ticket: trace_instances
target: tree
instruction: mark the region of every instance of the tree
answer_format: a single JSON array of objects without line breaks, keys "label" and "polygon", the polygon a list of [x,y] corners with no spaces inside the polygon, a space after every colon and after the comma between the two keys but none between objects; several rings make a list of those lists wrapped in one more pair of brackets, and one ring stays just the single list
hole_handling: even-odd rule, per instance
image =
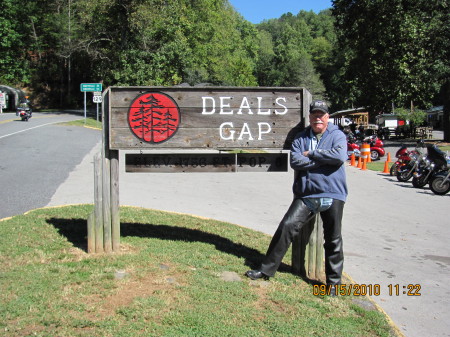
[{"label": "tree", "polygon": [[430,11],[431,21],[429,28],[428,39],[429,48],[431,56],[434,60],[434,64],[432,70],[435,76],[435,80],[440,87],[439,97],[436,101],[444,106],[443,126],[444,134],[444,140],[450,143],[450,2],[447,0],[433,1]]},{"label": "tree", "polygon": [[238,85],[255,85],[256,81],[253,74],[255,65],[254,54],[257,33],[251,24],[242,19],[225,0],[169,0],[165,1],[155,0],[146,0],[142,1],[133,1],[126,19],[130,27],[130,44],[128,48],[120,52],[118,68],[113,72],[114,81],[123,84],[146,85],[172,85],[187,81],[193,84],[197,82],[210,82],[215,84]]},{"label": "tree", "polygon": [[394,108],[394,113],[402,120],[409,121],[409,127],[411,131],[415,129],[416,126],[420,126],[421,125],[426,121],[426,117],[427,115],[425,111],[420,109],[414,109],[396,108],[395,110]]},{"label": "tree", "polygon": [[261,30],[259,33],[259,38],[258,55],[256,67],[255,72],[258,83],[261,86],[271,86],[277,76],[274,72],[273,66],[275,55],[272,36],[269,32],[265,30]]},{"label": "tree", "polygon": [[30,74],[28,62],[26,57],[27,49],[27,41],[23,27],[21,24],[21,20],[17,20],[17,18],[23,17],[23,6],[15,0],[3,0],[0,4],[0,65],[2,70],[0,74],[0,83],[14,85],[26,82],[30,79]]},{"label": "tree", "polygon": [[338,49],[344,51],[343,74],[346,96],[353,98],[352,103],[358,106],[364,106],[372,112],[388,111],[391,105],[406,106],[411,102],[420,107],[425,108],[433,102],[439,90],[448,79],[449,39],[449,15],[448,0],[429,1],[423,0],[333,0],[333,15],[336,21],[336,28],[338,32]]},{"label": "tree", "polygon": [[[314,64],[314,60],[311,54],[313,39],[310,28],[302,16],[295,16],[289,13],[283,15],[278,19],[267,20],[258,25],[258,29],[260,33],[260,46],[257,66],[257,75],[259,84],[267,86],[297,86],[306,87],[314,96],[322,98],[325,94],[325,88]],[[320,57],[317,55],[316,60]]]}]

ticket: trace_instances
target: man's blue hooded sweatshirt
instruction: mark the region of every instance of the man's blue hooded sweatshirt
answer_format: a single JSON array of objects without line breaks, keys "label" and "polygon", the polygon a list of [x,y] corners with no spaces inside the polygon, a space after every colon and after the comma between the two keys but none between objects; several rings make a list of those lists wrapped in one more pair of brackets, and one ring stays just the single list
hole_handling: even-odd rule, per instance
[{"label": "man's blue hooded sweatshirt", "polygon": [[[346,181],[345,168],[345,163],[348,157],[347,150],[347,141],[344,133],[334,124],[329,123],[327,128],[318,142],[313,141],[314,136],[310,126],[295,136],[291,149],[291,166],[295,171],[295,179],[293,187],[293,191],[296,198],[331,198],[340,200],[345,202],[348,193]],[[304,151],[309,151],[308,157],[303,155]]]}]

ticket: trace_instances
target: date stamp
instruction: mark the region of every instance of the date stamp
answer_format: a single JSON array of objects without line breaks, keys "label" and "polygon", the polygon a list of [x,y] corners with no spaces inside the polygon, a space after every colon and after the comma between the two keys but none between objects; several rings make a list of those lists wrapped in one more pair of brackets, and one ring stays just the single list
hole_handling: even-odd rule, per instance
[{"label": "date stamp", "polygon": [[320,285],[313,285],[313,296],[328,296],[332,294],[339,296],[379,296],[386,293],[389,296],[421,296],[421,290],[422,288],[420,284],[409,284],[405,285],[397,284],[388,284],[387,287],[383,287],[379,284],[338,284],[330,286]]}]

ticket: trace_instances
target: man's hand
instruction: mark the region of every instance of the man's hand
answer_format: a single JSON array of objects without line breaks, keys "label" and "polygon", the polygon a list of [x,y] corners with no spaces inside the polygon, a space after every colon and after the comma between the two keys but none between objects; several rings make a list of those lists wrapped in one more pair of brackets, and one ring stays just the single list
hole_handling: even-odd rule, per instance
[{"label": "man's hand", "polygon": [[309,153],[309,151],[305,151],[304,153],[303,151],[303,155],[306,157],[308,157]]}]

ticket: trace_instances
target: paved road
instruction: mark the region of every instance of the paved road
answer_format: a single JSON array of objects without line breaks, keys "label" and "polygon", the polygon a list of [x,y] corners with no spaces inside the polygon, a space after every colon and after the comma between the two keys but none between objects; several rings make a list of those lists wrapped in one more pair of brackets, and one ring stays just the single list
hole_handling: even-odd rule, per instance
[{"label": "paved road", "polygon": [[[359,170],[353,167],[347,167],[350,195],[345,209],[344,226],[345,271],[359,284],[372,285],[379,284],[381,295],[373,297],[385,310],[407,337],[440,336],[450,336],[450,317],[448,313],[450,289],[450,256],[448,246],[450,231],[448,224],[448,209],[450,195],[436,196],[428,189],[413,189],[409,183],[398,183],[395,178],[376,172]],[[154,174],[124,173],[124,160],[121,152],[120,194],[121,204],[187,213],[232,222],[272,235],[291,200],[292,173],[254,173]],[[73,169],[48,202],[48,206],[93,202],[93,175],[92,158],[99,149],[99,143],[92,141],[89,154]],[[421,285],[420,296],[408,296],[403,294],[403,286]],[[68,139],[79,140],[73,130],[65,132]],[[399,295],[394,294],[398,285]],[[389,294],[389,285],[394,293]]]},{"label": "paved road", "polygon": [[0,115],[0,218],[6,217],[22,213],[26,211],[47,205],[56,190],[67,178],[69,174],[100,138],[100,131],[67,125],[59,123],[81,118],[76,115],[55,113],[49,114],[33,113],[33,117],[27,122],[22,121],[12,113],[5,113]]}]

